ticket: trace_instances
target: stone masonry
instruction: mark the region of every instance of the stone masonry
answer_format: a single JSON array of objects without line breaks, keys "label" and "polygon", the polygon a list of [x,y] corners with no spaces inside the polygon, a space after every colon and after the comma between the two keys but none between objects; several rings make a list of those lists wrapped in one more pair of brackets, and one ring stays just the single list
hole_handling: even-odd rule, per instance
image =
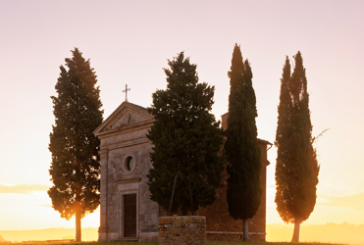
[{"label": "stone masonry", "polygon": [[162,245],[206,245],[206,218],[203,216],[166,216],[159,218],[159,244]]}]

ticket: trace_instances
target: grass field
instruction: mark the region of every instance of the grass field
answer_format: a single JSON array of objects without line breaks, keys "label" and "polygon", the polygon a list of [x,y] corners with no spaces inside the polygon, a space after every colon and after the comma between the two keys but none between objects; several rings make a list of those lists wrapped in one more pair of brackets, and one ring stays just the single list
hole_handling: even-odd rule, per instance
[{"label": "grass field", "polygon": [[[56,241],[26,241],[28,242],[12,243],[1,243],[0,241],[0,245],[18,244],[37,245],[35,244],[48,245],[55,245],[59,244],[66,245],[118,245],[158,245],[158,243],[156,242],[145,243],[141,242],[110,242],[106,243],[98,242],[84,242],[78,243],[74,242]],[[278,242],[247,242],[221,241],[217,242],[213,241],[207,241],[207,245],[290,245],[294,244],[305,245],[340,245],[337,243],[318,243],[320,242],[314,243],[316,242],[308,243],[300,243]]]}]

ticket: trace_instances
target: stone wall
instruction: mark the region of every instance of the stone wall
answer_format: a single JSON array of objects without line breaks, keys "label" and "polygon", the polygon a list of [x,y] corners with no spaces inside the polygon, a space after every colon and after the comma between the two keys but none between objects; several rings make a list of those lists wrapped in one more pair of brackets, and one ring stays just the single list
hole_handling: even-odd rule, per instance
[{"label": "stone wall", "polygon": [[201,216],[168,216],[164,217],[159,217],[159,245],[206,245],[206,221],[205,217]]}]

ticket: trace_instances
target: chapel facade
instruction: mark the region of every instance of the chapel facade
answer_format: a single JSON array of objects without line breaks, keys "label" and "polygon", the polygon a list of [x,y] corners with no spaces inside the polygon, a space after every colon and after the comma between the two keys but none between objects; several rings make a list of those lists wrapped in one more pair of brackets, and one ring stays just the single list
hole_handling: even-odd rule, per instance
[{"label": "chapel facade", "polygon": [[[166,211],[161,208],[157,203],[149,199],[150,194],[147,183],[147,174],[152,165],[149,155],[153,145],[146,136],[149,128],[153,125],[154,119],[145,108],[128,102],[124,102],[93,132],[101,140],[100,153],[101,163],[100,214],[99,241],[158,241],[158,218],[166,215]],[[226,183],[228,176],[225,170],[222,176],[224,186],[217,190],[217,199],[213,205],[196,211],[196,215],[206,216],[207,234],[207,240],[242,240],[243,229],[242,220],[235,220],[229,215],[226,197]],[[266,168],[269,164],[267,157],[268,146],[272,143],[258,139],[261,150],[261,186],[263,191],[261,203],[257,213],[249,222],[249,233],[251,240],[265,241],[266,211]],[[222,115],[222,127],[226,130],[228,113]]]}]

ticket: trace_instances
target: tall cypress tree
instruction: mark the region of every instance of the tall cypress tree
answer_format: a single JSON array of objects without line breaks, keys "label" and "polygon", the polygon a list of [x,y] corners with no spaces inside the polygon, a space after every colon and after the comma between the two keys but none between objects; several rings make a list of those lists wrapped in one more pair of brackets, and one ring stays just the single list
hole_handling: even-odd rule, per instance
[{"label": "tall cypress tree", "polygon": [[313,147],[312,127],[309,108],[309,96],[307,92],[307,82],[301,54],[299,51],[295,57],[295,66],[293,74],[290,74],[291,70],[290,64],[288,58],[286,58],[281,81],[281,86],[280,103],[278,107],[278,122],[275,145],[278,149],[276,169],[276,187],[277,189],[275,201],[277,205],[277,209],[283,221],[295,224],[292,242],[299,242],[299,235],[300,223],[308,219],[314,208],[316,201],[316,188],[318,181],[319,167],[316,156],[316,151]]},{"label": "tall cypress tree", "polygon": [[157,90],[153,95],[153,103],[148,110],[154,117],[155,121],[147,136],[152,142],[154,146],[150,155],[153,166],[148,173],[148,183],[151,196],[151,200],[155,201],[164,208],[168,210],[175,175],[190,177],[194,209],[191,210],[188,185],[180,179],[177,183],[171,212],[181,210],[184,215],[189,211],[195,211],[201,206],[211,205],[216,199],[215,190],[221,186],[221,173],[224,168],[224,159],[219,154],[222,143],[222,132],[211,111],[213,103],[214,88],[205,83],[199,83],[195,64],[191,64],[188,58],[184,58],[183,51],[173,61],[168,61],[169,69],[164,70],[167,77],[167,90]]},{"label": "tall cypress tree", "polygon": [[243,62],[239,45],[235,45],[233,53],[231,69],[228,74],[230,78],[229,112],[228,121],[228,127],[225,133],[227,139],[224,146],[228,162],[227,171],[229,175],[227,182],[228,186],[227,193],[227,199],[229,212],[234,219],[239,219],[243,220],[244,234],[244,241],[249,241],[248,219],[253,217],[256,213],[260,204],[262,192],[260,184],[261,157],[260,150],[257,139],[257,130],[255,121],[255,117],[257,116],[255,92],[252,86],[252,72],[248,61]]},{"label": "tall cypress tree", "polygon": [[100,142],[98,138],[94,136],[93,130],[102,123],[103,117],[102,104],[99,97],[100,92],[99,87],[95,87],[97,79],[94,69],[90,67],[90,62],[82,57],[82,53],[76,48],[72,53],[74,57],[65,59],[67,68],[60,67],[61,72],[55,87],[58,97],[52,96],[54,107],[55,124],[50,135],[50,140],[49,149],[52,154],[52,162],[49,171],[53,185],[47,192],[52,201],[52,207],[61,214],[61,217],[69,220],[74,214],[76,217],[76,241],[81,241],[81,220],[87,213],[91,213],[98,207],[100,200],[99,189],[100,191],[99,176],[100,166],[98,153]]}]

